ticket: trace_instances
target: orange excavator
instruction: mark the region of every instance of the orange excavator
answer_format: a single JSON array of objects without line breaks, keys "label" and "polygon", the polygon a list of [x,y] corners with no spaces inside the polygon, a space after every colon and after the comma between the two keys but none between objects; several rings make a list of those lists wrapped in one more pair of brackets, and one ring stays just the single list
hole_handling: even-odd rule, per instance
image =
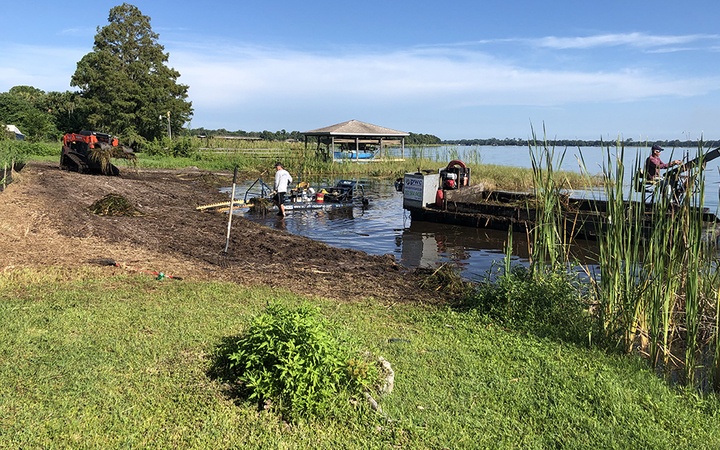
[{"label": "orange excavator", "polygon": [[112,158],[117,158],[134,160],[136,156],[130,148],[119,144],[118,138],[106,133],[91,131],[81,131],[77,133],[68,133],[63,136],[63,143],[60,161],[60,169],[89,174],[98,174],[116,176],[120,173],[118,168],[110,162]]}]

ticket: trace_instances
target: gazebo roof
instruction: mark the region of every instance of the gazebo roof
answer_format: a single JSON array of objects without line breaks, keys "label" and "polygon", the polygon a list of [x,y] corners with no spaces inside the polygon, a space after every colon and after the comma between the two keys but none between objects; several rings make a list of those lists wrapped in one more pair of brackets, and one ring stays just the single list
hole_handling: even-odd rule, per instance
[{"label": "gazebo roof", "polygon": [[356,136],[371,137],[400,137],[409,136],[409,133],[395,130],[355,120],[348,121],[317,129],[304,132],[302,134],[308,136],[333,136],[352,137]]}]

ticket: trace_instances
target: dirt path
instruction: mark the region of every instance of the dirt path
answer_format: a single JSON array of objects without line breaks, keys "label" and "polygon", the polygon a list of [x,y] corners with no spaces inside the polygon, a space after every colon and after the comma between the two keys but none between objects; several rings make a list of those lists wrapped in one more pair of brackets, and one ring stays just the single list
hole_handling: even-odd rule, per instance
[{"label": "dirt path", "polygon": [[[397,264],[391,255],[373,256],[357,251],[337,248],[286,232],[261,226],[238,216],[234,217],[228,256],[223,258],[227,228],[227,214],[197,211],[195,206],[228,200],[227,196],[218,192],[217,187],[231,184],[231,174],[220,174],[197,170],[138,170],[124,169],[120,177],[93,176],[61,171],[56,164],[33,162],[24,167],[0,196],[0,270],[6,271],[18,268],[52,266],[73,268],[80,265],[105,266],[108,273],[125,270],[154,271],[193,280],[225,280],[247,285],[262,285],[282,287],[300,294],[311,294],[344,300],[356,300],[369,297],[382,301],[436,301],[434,295],[419,288],[420,276]],[[89,207],[107,194],[118,194],[129,200],[141,215],[135,216],[102,216],[92,213]],[[114,261],[119,267],[107,266]]]}]

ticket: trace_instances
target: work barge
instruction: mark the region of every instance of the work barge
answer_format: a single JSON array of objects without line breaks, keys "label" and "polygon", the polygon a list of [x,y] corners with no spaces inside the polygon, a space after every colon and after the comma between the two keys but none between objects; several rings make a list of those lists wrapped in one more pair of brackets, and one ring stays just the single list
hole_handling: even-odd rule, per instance
[{"label": "work barge", "polygon": [[[483,183],[470,185],[470,169],[461,161],[455,159],[437,173],[422,171],[406,174],[396,182],[396,189],[403,192],[403,208],[409,212],[412,220],[481,228],[528,233],[535,227],[538,216],[538,199],[533,193],[490,190],[484,189]],[[593,198],[575,197],[568,193],[559,193],[557,200],[561,216],[558,222],[562,224],[567,236],[573,239],[596,240],[612,222],[607,201]],[[643,217],[638,222],[643,229],[643,234],[648,235],[652,231],[655,215],[653,202],[655,192],[665,188],[640,180],[637,189],[642,191],[641,201],[632,200],[637,204],[631,205],[629,200],[624,201],[625,210],[642,211]],[[720,220],[706,208],[694,208],[708,227],[719,228]],[[706,154],[713,159],[720,155],[720,148]],[[685,165],[685,171],[693,166],[693,160]]]}]

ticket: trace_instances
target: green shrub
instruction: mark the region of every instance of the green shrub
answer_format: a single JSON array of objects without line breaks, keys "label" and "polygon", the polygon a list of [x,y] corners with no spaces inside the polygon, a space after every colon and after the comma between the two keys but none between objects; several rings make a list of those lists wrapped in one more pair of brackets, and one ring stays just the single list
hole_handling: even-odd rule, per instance
[{"label": "green shrub", "polygon": [[515,266],[492,282],[479,283],[470,300],[471,306],[509,328],[533,333],[543,337],[551,337],[575,343],[586,343],[592,331],[592,322],[577,281],[573,275],[562,269],[545,271],[541,270],[532,271],[522,266]]},{"label": "green shrub", "polygon": [[191,157],[195,155],[198,150],[198,144],[189,137],[182,137],[176,138],[173,142],[173,157]]},{"label": "green shrub", "polygon": [[21,163],[29,159],[34,156],[57,156],[59,161],[61,150],[61,143],[33,142],[19,141],[4,139],[0,141],[0,162],[5,162],[9,163],[13,161],[17,163]]},{"label": "green shrub", "polygon": [[311,305],[304,305],[295,309],[289,309],[280,305],[272,305],[262,314],[254,318],[247,331],[229,346],[227,355],[230,371],[239,385],[242,395],[249,400],[256,401],[260,407],[271,407],[290,421],[302,417],[323,416],[341,401],[370,388],[377,379],[377,369],[357,352],[351,351],[333,332],[333,327],[321,317],[317,308]]},{"label": "green shrub", "polygon": [[11,145],[9,140],[5,139],[0,139],[0,164],[10,164],[14,160],[20,159],[20,155],[16,151]]},{"label": "green shrub", "polygon": [[177,157],[190,157],[196,154],[198,149],[199,144],[188,137],[182,137],[173,139],[164,136],[164,138],[150,142],[144,147],[144,151],[149,155],[154,156]]},{"label": "green shrub", "polygon": [[55,156],[60,157],[62,146],[61,142],[18,142],[20,153],[27,156]]},{"label": "green shrub", "polygon": [[168,145],[170,140],[166,139],[155,140],[146,143],[143,147],[142,151],[146,154],[152,156],[172,156],[172,148]]}]

